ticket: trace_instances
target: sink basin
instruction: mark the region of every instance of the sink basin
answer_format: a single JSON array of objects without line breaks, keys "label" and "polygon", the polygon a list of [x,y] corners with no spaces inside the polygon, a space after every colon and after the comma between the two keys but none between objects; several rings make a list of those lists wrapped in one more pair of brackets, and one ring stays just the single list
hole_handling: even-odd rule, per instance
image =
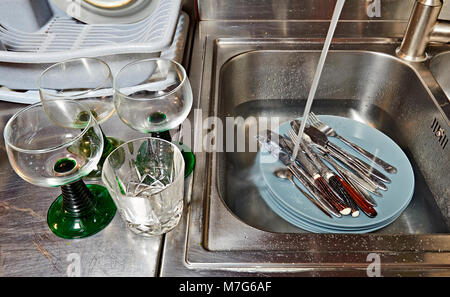
[{"label": "sink basin", "polygon": [[[450,132],[450,113],[446,104],[447,98],[426,63],[409,63],[396,58],[395,51],[399,44],[397,39],[336,38],[333,42],[312,109],[315,113],[348,117],[376,128],[390,137],[402,148],[412,164],[415,177],[414,197],[408,207],[397,220],[384,228],[369,234],[321,234],[307,232],[285,221],[268,207],[256,189],[251,170],[257,153],[249,149],[254,143],[248,132],[262,127],[261,117],[277,117],[279,124],[302,115],[323,42],[320,38],[297,38],[304,30],[318,27],[321,37],[328,25],[314,23],[307,26],[273,23],[264,27],[249,22],[238,26],[205,22],[203,26],[202,37],[194,47],[190,77],[194,92],[194,108],[202,111],[191,114],[191,119],[198,123],[203,121],[203,127],[194,126],[194,149],[203,144],[219,124],[204,126],[208,119],[216,116],[228,129],[227,120],[235,120],[234,137],[229,137],[228,130],[222,135],[216,135],[222,151],[196,150],[196,168],[193,175],[188,212],[178,227],[183,232],[168,234],[162,259],[161,275],[217,275],[221,276],[252,275],[309,275],[365,275],[369,259],[374,252],[381,258],[383,275],[448,275],[450,264],[450,242],[448,169],[450,165],[450,145],[442,141],[443,137],[436,134],[438,127]],[[449,50],[448,46],[433,47],[433,56]],[[237,140],[241,136],[246,144],[245,150],[238,151]],[[277,38],[272,36],[289,36],[292,38]],[[235,145],[234,152],[228,150]]]},{"label": "sink basin", "polygon": [[431,59],[430,64],[430,70],[442,89],[443,89],[447,96],[450,102],[450,71],[449,73],[450,65],[450,52],[446,52],[441,54],[437,55]]},{"label": "sink basin", "polygon": [[[449,190],[441,177],[448,176],[449,160],[448,148],[443,147],[433,141],[435,136],[430,128],[434,122],[445,123],[439,115],[436,107],[430,99],[427,90],[413,70],[401,61],[387,55],[365,51],[331,51],[328,56],[312,109],[317,114],[337,115],[354,119],[367,124],[383,132],[396,142],[405,152],[413,166],[416,181],[413,199],[406,211],[394,223],[376,232],[387,234],[406,234],[449,233],[448,219],[446,209],[449,202]],[[218,113],[224,123],[227,117],[241,118],[245,119],[254,118],[257,126],[258,119],[276,117],[281,123],[303,115],[303,110],[320,53],[313,51],[288,51],[260,50],[240,54],[227,61],[221,68],[219,82],[219,106]],[[231,211],[244,222],[258,229],[273,232],[304,232],[289,224],[272,212],[261,197],[255,185],[251,171],[254,166],[255,152],[225,152],[220,154],[218,168],[219,195]],[[246,144],[253,140],[248,138],[250,133],[246,133]]]}]

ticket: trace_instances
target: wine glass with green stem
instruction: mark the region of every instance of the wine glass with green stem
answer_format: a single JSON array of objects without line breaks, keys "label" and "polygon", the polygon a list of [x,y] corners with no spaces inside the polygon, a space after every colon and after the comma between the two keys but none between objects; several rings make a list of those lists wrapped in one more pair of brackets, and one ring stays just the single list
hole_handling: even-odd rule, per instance
[{"label": "wine glass with green stem", "polygon": [[[122,121],[130,127],[143,133],[149,133],[153,137],[161,138],[171,142],[172,140],[169,130],[179,127],[189,114],[193,103],[193,96],[191,86],[185,70],[181,64],[170,59],[158,58],[150,58],[136,61],[126,65],[118,72],[114,79],[114,102],[117,114]],[[195,167],[195,157],[189,147],[179,141],[175,141],[182,152],[185,163],[185,177],[189,176]]]},{"label": "wine glass with green stem", "polygon": [[40,102],[22,109],[10,118],[5,127],[4,132],[5,146],[10,163],[15,172],[24,180],[35,185],[45,187],[61,187],[62,194],[58,196],[51,205],[47,214],[47,223],[52,232],[58,236],[67,239],[82,238],[95,234],[107,226],[113,218],[116,212],[116,207],[106,188],[97,184],[87,185],[83,182],[82,178],[89,174],[97,165],[101,158],[104,145],[102,133],[88,107],[75,100],[46,100],[45,104]]},{"label": "wine glass with green stem", "polygon": [[[95,58],[76,58],[57,63],[51,66],[41,73],[38,83],[41,102],[49,100],[63,100],[68,99],[75,100],[79,100],[89,107],[97,122],[101,124],[108,120],[114,113],[115,109],[113,99],[113,78],[109,66],[102,60]],[[97,168],[93,170],[86,178],[96,180],[101,179],[101,171],[104,161],[109,154],[111,152],[123,142],[113,137],[106,137],[100,126],[101,133],[104,140],[104,148]]]}]

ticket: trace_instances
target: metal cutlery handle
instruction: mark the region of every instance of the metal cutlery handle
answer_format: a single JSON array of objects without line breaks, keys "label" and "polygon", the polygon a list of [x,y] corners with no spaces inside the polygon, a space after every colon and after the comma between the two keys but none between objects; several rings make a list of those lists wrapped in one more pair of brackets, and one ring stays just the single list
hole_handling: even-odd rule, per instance
[{"label": "metal cutlery handle", "polygon": [[[281,145],[273,140],[281,138],[270,131],[269,130],[266,137],[258,135],[257,139],[266,150],[270,152],[272,156],[273,156],[282,162],[290,171],[308,190],[313,195],[317,198],[317,203],[314,202],[313,203],[317,206],[323,211],[325,210],[323,208],[330,210],[328,211],[338,217],[342,216],[341,215],[336,208],[335,210],[333,205],[327,201],[325,203],[321,200],[322,196],[321,195],[317,195],[318,191],[316,191],[314,186],[309,185],[313,185],[313,181],[309,181],[309,176],[294,162],[290,162],[290,155],[279,146]],[[275,139],[272,139],[272,133],[274,137],[275,135]],[[318,202],[322,207],[318,206],[317,204]],[[309,196],[305,195],[307,198],[311,198]]]},{"label": "metal cutlery handle", "polygon": [[[355,156],[345,151],[336,145],[329,141],[327,135],[323,132],[313,126],[309,126],[305,128],[305,132],[311,139],[315,143],[336,152],[346,159],[350,162],[364,171],[368,171],[366,172],[375,179],[377,179],[383,182],[390,183],[391,180],[375,168],[369,165]],[[295,131],[298,125],[297,121],[292,121],[291,124],[292,129]]]},{"label": "metal cutlery handle", "polygon": [[340,175],[341,175],[343,180],[359,193],[370,205],[375,206],[377,205],[376,201],[367,193],[365,189],[356,182],[353,182],[349,176],[349,174],[354,174],[349,171],[341,167],[332,160],[332,158],[327,155],[324,155],[324,156],[328,162],[329,161]]},{"label": "metal cutlery handle", "polygon": [[349,141],[343,137],[339,135],[337,135],[337,139],[338,138],[343,142],[357,151],[369,159],[373,161],[381,167],[387,172],[393,174],[397,173],[397,169],[393,166],[381,159],[375,156],[361,147]]},{"label": "metal cutlery handle", "polygon": [[[358,173],[359,177],[369,184],[376,188],[378,188],[385,191],[387,190],[387,186],[383,183],[377,180],[373,179],[371,175],[369,173],[357,166],[352,162],[345,158],[341,155],[332,150],[329,150],[331,156],[339,161],[340,161],[351,169]],[[370,189],[367,190],[371,191]]]},{"label": "metal cutlery handle", "polygon": [[343,201],[346,204],[351,208],[351,213],[353,217],[357,217],[359,214],[358,208],[355,203],[351,197],[343,187],[339,181],[338,178],[327,166],[316,153],[307,146],[302,143],[301,142],[300,146],[310,158],[320,171],[321,175],[325,177],[331,187]]},{"label": "metal cutlery handle", "polygon": [[[299,151],[298,151],[295,162],[292,162],[294,168],[300,172],[302,177],[305,177],[307,185],[312,187],[307,189],[312,193],[315,194],[319,201],[320,201],[325,205],[329,205],[331,209],[334,209],[339,215],[341,214],[346,215],[351,210],[339,201],[335,201],[332,196],[329,196],[331,189],[328,193],[324,188],[327,189],[328,185],[326,183],[323,186],[317,182],[318,178],[322,179],[319,173],[315,168],[313,164]],[[292,152],[292,143],[288,143],[287,139],[280,137],[280,145],[290,153]],[[305,172],[296,162],[298,161],[305,168],[307,172]],[[336,215],[334,211],[332,213]],[[299,177],[296,176],[300,181]]]},{"label": "metal cutlery handle", "polygon": [[[312,197],[294,182],[293,183],[298,190],[311,202],[329,217],[333,217],[329,214],[331,213],[337,217],[338,217],[342,216],[330,205],[328,203],[321,200],[316,197],[316,199]],[[301,175],[296,169],[293,165],[289,165],[288,168],[292,173],[313,195],[315,194],[313,190],[307,185],[307,181],[303,179]]]},{"label": "metal cutlery handle", "polygon": [[367,164],[363,161],[352,155],[348,153],[339,147],[328,141],[327,145],[330,149],[341,155],[346,159],[350,161],[353,164],[363,170],[367,171],[368,174],[381,181],[382,182],[390,183],[391,181],[390,179],[376,169]]},{"label": "metal cutlery handle", "polygon": [[331,156],[325,151],[321,148],[317,148],[323,153],[323,158],[329,162],[337,171],[341,176],[345,178],[347,182],[350,180],[357,184],[359,187],[364,189],[378,196],[382,195],[377,191],[378,187],[375,185],[366,181],[362,178],[358,176],[351,171],[347,169],[335,162]]}]

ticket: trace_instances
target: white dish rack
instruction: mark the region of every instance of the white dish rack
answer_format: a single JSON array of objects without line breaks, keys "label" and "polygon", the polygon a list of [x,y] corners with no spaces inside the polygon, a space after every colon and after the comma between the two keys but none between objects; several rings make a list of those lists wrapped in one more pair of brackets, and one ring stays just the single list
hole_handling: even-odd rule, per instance
[{"label": "white dish rack", "polygon": [[[41,72],[51,65],[46,63],[4,63],[0,62],[0,101],[5,101],[17,103],[28,104],[39,102],[39,94],[36,85],[37,80]],[[181,12],[178,18],[177,26],[171,44],[167,47],[158,52],[152,53],[140,53],[132,54],[112,55],[101,57],[111,68],[113,75],[125,65],[135,60],[158,56],[177,61],[181,63],[183,58],[184,51],[189,28],[189,17],[185,12]],[[11,85],[18,86],[17,90],[12,90]]]},{"label": "white dish rack", "polygon": [[[139,59],[160,56],[163,51],[170,48],[176,36],[190,22],[186,13],[180,13],[181,0],[158,0],[157,7],[150,16],[138,22],[130,24],[96,24],[90,25],[82,23],[70,17],[52,4],[50,0],[0,0],[0,76],[0,87],[4,96],[4,89],[25,91],[37,89],[37,80],[41,72],[52,64],[68,59],[80,57],[96,57],[102,59],[110,66],[113,74],[128,63]],[[14,6],[14,12],[5,8]],[[135,34],[128,35],[131,31]],[[3,96],[0,100],[5,100]]]},{"label": "white dish rack", "polygon": [[[36,32],[27,32],[17,28],[13,25],[4,23],[0,17],[0,39],[5,50],[0,51],[0,62],[17,63],[54,63],[62,60],[79,57],[98,57],[116,54],[148,53],[159,52],[166,47],[170,46],[176,26],[180,10],[181,0],[158,0],[158,5],[155,11],[148,17],[138,22],[131,24],[84,24],[72,18],[53,7],[55,12],[48,22]],[[9,3],[2,0],[0,4],[0,10],[7,11],[6,7],[1,7],[3,3]]]}]

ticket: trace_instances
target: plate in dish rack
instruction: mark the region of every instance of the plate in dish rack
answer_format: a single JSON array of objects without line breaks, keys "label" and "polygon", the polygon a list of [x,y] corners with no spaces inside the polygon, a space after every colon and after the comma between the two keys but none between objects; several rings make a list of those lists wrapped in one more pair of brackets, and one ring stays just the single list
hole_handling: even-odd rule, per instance
[{"label": "plate in dish rack", "polygon": [[137,22],[151,15],[157,8],[159,1],[165,1],[163,0],[84,0],[51,0],[57,7],[65,12],[72,17],[87,24],[128,24]]}]

